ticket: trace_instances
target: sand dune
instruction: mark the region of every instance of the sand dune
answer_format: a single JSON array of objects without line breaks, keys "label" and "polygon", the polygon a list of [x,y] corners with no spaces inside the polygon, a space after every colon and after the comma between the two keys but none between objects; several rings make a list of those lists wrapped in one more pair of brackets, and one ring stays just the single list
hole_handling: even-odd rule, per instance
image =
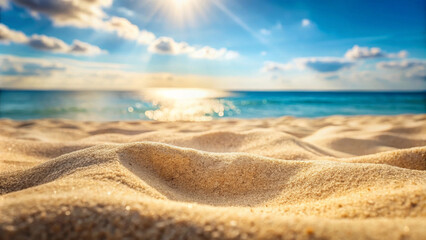
[{"label": "sand dune", "polygon": [[113,239],[135,238],[146,239],[420,239],[426,239],[426,115],[403,115],[399,116],[370,116],[348,117],[337,116],[314,119],[302,119],[289,117],[261,120],[219,120],[211,122],[80,122],[68,120],[40,120],[22,121],[0,120],[0,239],[82,239],[86,238]]}]

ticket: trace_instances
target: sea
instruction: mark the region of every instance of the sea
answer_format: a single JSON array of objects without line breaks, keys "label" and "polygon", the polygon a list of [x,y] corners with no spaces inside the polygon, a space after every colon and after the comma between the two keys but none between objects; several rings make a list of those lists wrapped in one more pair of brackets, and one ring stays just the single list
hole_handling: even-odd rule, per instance
[{"label": "sea", "polygon": [[161,88],[159,89],[147,89],[135,91],[61,91],[19,90],[0,90],[0,118],[5,118],[19,120],[49,118],[60,118],[87,121],[149,120],[156,121],[207,121],[215,119],[228,118],[246,119],[271,118],[286,116],[313,118],[335,115],[387,115],[410,114],[426,114],[426,91],[412,92],[382,92],[358,91],[229,91],[206,89],[175,89]]}]

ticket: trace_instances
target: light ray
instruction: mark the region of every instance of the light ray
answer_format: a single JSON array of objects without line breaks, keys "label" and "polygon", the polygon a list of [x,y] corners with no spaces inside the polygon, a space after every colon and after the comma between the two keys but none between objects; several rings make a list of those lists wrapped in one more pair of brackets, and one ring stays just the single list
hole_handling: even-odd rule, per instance
[{"label": "light ray", "polygon": [[[151,0],[150,3],[155,6],[155,12],[158,12],[162,14],[162,17],[169,18],[173,22],[174,26],[181,26],[189,24],[193,25],[194,24],[198,23],[200,18],[204,17],[208,14],[205,11],[210,1],[190,0]],[[151,18],[153,15],[151,13]]]},{"label": "light ray", "polygon": [[242,20],[228,9],[228,8],[218,1],[212,1],[219,9],[229,17],[238,25],[246,31],[256,39],[265,44],[265,39],[262,38],[257,32],[252,29]]}]

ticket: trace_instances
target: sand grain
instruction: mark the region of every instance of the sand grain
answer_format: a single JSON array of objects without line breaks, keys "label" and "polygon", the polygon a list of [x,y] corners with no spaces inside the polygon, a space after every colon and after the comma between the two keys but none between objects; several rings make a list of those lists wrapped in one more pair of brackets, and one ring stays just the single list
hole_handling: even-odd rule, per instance
[{"label": "sand grain", "polygon": [[80,122],[68,120],[40,120],[22,121],[0,120],[0,239],[122,239],[126,238],[151,239],[377,239],[426,239],[426,115],[402,115],[398,116],[370,116],[348,117],[337,116],[314,119],[301,119],[288,117],[263,120],[219,120],[211,122]]}]

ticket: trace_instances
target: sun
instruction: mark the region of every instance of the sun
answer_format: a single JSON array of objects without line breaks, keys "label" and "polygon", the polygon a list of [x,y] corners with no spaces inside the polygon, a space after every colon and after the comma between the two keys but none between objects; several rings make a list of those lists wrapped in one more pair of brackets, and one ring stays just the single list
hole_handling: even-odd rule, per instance
[{"label": "sun", "polygon": [[158,10],[162,16],[168,19],[172,22],[174,26],[196,25],[202,20],[207,20],[207,14],[210,0],[155,0],[155,5],[154,9]]}]

